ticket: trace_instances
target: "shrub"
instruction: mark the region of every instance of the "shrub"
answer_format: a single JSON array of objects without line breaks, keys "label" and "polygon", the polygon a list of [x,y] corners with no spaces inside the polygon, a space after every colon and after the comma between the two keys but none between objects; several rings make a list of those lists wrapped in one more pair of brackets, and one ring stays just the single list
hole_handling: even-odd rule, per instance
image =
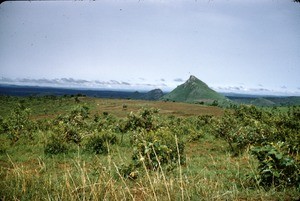
[{"label": "shrub", "polygon": [[84,124],[84,120],[89,118],[89,107],[85,105],[80,105],[73,109],[67,117],[66,117],[69,122],[73,125],[77,126],[78,125],[82,125]]},{"label": "shrub", "polygon": [[6,154],[8,147],[9,149],[9,144],[5,142],[1,141],[0,148],[0,156],[2,154]]},{"label": "shrub", "polygon": [[71,127],[72,128],[66,128],[65,134],[65,138],[66,142],[75,142],[73,143],[78,144],[80,143],[82,138],[80,134],[76,129]]},{"label": "shrub", "polygon": [[97,154],[106,154],[108,153],[108,149],[107,145],[110,144],[114,144],[117,142],[117,138],[115,134],[107,131],[105,132],[103,132],[99,135],[95,135],[89,138],[85,146],[85,149],[90,152]]},{"label": "shrub", "polygon": [[66,153],[68,149],[67,148],[66,144],[61,140],[57,137],[52,136],[52,140],[51,138],[50,142],[46,143],[45,147],[44,148],[44,153],[47,155],[54,155],[62,153]]},{"label": "shrub", "polygon": [[300,162],[293,155],[289,154],[286,144],[283,142],[279,142],[277,143],[270,143],[264,146],[260,147],[256,147],[252,149],[252,153],[256,156],[259,162],[258,168],[259,172],[260,184],[266,187],[275,186],[294,186],[300,189]]},{"label": "shrub", "polygon": [[97,130],[102,131],[113,129],[115,129],[115,124],[117,121],[116,117],[112,115],[107,113],[108,114],[103,114],[102,118],[99,116],[96,126],[97,128]]},{"label": "shrub", "polygon": [[192,134],[188,136],[188,141],[190,142],[197,141],[203,138],[204,137],[204,133],[201,129],[200,131],[191,133]]},{"label": "shrub", "polygon": [[21,137],[27,137],[31,140],[33,138],[32,133],[36,127],[35,126],[35,125],[29,118],[31,111],[30,109],[25,107],[22,103],[19,103],[13,110],[10,116],[6,119],[2,120],[2,124],[1,128],[2,132],[7,134],[9,139],[10,139],[12,144],[16,143],[19,139]]},{"label": "shrub", "polygon": [[135,114],[132,112],[127,116],[127,120],[124,123],[121,128],[122,132],[132,131],[141,129],[145,129],[148,131],[156,129],[156,121],[155,123],[156,117],[157,116],[153,115],[158,113],[158,109],[146,109],[144,108],[137,113],[139,114]]},{"label": "shrub", "polygon": [[258,160],[259,164],[258,168],[260,183],[261,185],[266,187],[275,186],[293,186],[300,187],[300,164],[298,156],[300,144],[300,114],[299,107],[290,108],[287,113],[273,111],[271,113],[253,106],[239,106],[230,111],[226,111],[224,115],[215,125],[216,136],[223,138],[227,142],[234,153],[238,153],[246,148],[250,146],[254,147],[251,152]]},{"label": "shrub", "polygon": [[170,130],[166,128],[160,128],[156,131],[152,131],[148,132],[146,130],[142,130],[141,132],[133,136],[133,140],[134,151],[132,156],[133,162],[138,168],[144,162],[148,170],[155,170],[159,168],[159,165],[165,166],[170,170],[177,166],[179,162],[179,156],[180,158],[180,165],[185,164],[184,147],[184,143],[180,140],[176,141],[176,136],[172,134]]},{"label": "shrub", "polygon": [[236,108],[232,111],[226,111],[223,117],[213,124],[215,131],[216,136],[224,139],[228,144],[232,152],[236,154],[240,153],[240,152],[251,145],[259,145],[272,140],[276,134],[277,130],[271,118],[270,114],[259,109],[253,106],[241,106]]}]

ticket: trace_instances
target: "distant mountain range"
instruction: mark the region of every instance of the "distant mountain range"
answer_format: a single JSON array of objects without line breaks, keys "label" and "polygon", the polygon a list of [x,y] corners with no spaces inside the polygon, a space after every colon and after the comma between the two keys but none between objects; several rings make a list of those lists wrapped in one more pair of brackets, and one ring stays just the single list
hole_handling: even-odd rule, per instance
[{"label": "distant mountain range", "polygon": [[83,95],[91,97],[106,98],[125,99],[129,99],[152,100],[158,100],[165,94],[159,89],[155,89],[148,92],[142,92],[134,91],[136,92],[128,91],[120,91],[106,90],[84,89],[64,88],[48,87],[30,86],[8,85],[0,85],[0,95],[21,96],[42,96],[53,95],[57,96],[70,95]]},{"label": "distant mountain range", "polygon": [[229,98],[232,102],[233,102],[237,104],[247,104],[251,105],[267,107],[276,106],[287,106],[300,105],[300,97],[298,96],[254,96],[256,95],[251,96],[247,95],[243,96],[243,94],[232,94],[225,97]]},{"label": "distant mountain range", "polygon": [[172,91],[162,97],[162,100],[169,101],[183,102],[194,103],[213,103],[214,101],[223,102],[227,102],[229,101],[226,97],[219,93],[208,87],[208,85],[200,80],[196,77],[192,75],[190,77],[185,83],[178,86]]},{"label": "distant mountain range", "polygon": [[221,94],[213,90],[206,84],[194,76],[191,76],[184,84],[178,86],[172,91],[166,94],[160,89],[155,89],[148,92],[128,91],[115,91],[88,89],[79,89],[61,88],[49,87],[29,86],[7,85],[0,85],[0,95],[23,96],[38,96],[53,95],[57,96],[70,95],[83,95],[91,97],[106,98],[128,99],[151,100],[158,100],[204,104],[211,104],[215,101],[218,105],[239,104],[250,104],[258,106],[285,106],[300,105],[300,96],[266,96],[246,94],[225,93]]},{"label": "distant mountain range", "polygon": [[153,90],[152,90],[148,92],[144,93],[138,92],[137,91],[131,96],[129,97],[133,99],[146,100],[160,100],[160,98],[164,96],[164,94],[162,90],[160,89],[155,89]]}]

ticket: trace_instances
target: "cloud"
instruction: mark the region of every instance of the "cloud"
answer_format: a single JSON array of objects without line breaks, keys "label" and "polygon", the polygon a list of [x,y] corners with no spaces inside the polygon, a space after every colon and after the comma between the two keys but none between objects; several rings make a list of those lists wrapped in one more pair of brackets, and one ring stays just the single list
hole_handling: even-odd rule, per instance
[{"label": "cloud", "polygon": [[258,92],[270,92],[271,90],[264,88],[250,88],[249,91]]},{"label": "cloud", "polygon": [[122,80],[121,84],[123,85],[127,85],[130,86],[131,84],[127,82],[123,82]]},{"label": "cloud", "polygon": [[231,91],[229,92],[234,91],[243,91],[246,89],[242,86],[228,86],[224,87],[218,86],[220,87],[211,87],[214,89],[218,91]]},{"label": "cloud", "polygon": [[163,78],[161,78],[160,81],[165,82],[165,79]]},{"label": "cloud", "polygon": [[175,78],[174,81],[177,82],[182,82],[185,81],[181,78]]},{"label": "cloud", "polygon": [[66,78],[63,78],[59,79],[55,79],[56,81],[61,82],[67,84],[72,84],[76,85],[87,84],[89,83],[89,81],[80,79]]},{"label": "cloud", "polygon": [[211,87],[215,90],[219,92],[232,93],[248,94],[261,95],[281,95],[285,96],[290,95],[295,96],[299,96],[300,91],[300,87],[292,89],[291,89],[285,86],[285,87],[274,88],[258,87],[249,87],[249,88],[241,86],[218,86],[216,87]]},{"label": "cloud", "polygon": [[13,80],[9,78],[1,77],[0,80],[0,82],[7,83],[9,83],[13,81]]},{"label": "cloud", "polygon": [[124,89],[129,90],[127,89],[138,90],[143,90],[157,88],[168,88],[167,84],[161,83],[135,83],[131,83],[123,81],[113,80],[106,81],[94,80],[89,80],[69,78],[65,78],[45,79],[47,78],[35,79],[25,78],[13,79],[2,77],[0,77],[0,84],[14,84],[19,85],[36,86],[40,86],[63,87],[86,88],[110,89]]},{"label": "cloud", "polygon": [[275,94],[275,91],[262,87],[254,88],[247,88],[243,86],[220,86],[216,87],[211,87],[217,91],[222,92],[242,93],[245,94],[270,94],[274,92]]},{"label": "cloud", "polygon": [[119,85],[121,83],[115,80],[110,80],[110,83],[109,84],[115,85]]},{"label": "cloud", "polygon": [[56,79],[53,79],[51,80],[43,78],[42,79],[32,80],[32,82],[34,82],[38,84],[41,83],[41,84],[45,83],[50,84],[57,84],[60,82]]}]

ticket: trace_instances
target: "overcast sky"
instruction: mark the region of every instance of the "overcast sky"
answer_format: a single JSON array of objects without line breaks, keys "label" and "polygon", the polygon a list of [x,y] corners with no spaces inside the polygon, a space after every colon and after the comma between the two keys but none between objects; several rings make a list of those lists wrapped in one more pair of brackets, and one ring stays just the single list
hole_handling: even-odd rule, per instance
[{"label": "overcast sky", "polygon": [[60,86],[90,87],[114,89],[148,90],[158,88],[168,91],[183,83],[190,75],[194,75],[206,83],[215,90],[248,93],[279,94],[300,95],[300,4],[287,0],[190,0],[180,1],[146,0],[110,1],[57,1],[5,2],[0,5],[0,83],[6,83]]}]

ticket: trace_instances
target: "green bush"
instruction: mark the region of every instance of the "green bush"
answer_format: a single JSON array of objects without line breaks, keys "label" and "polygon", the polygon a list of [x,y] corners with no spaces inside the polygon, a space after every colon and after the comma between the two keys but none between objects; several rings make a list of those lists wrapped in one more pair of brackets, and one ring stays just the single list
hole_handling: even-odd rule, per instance
[{"label": "green bush", "polygon": [[256,147],[252,149],[252,153],[256,156],[259,162],[258,171],[259,169],[259,174],[260,184],[267,187],[274,186],[283,186],[281,187],[290,186],[294,186],[300,189],[300,161],[294,156],[289,153],[286,144],[283,142],[279,142],[277,143],[270,143],[264,146],[260,147]]},{"label": "green bush", "polygon": [[199,140],[203,138],[204,136],[204,131],[201,130],[197,132],[194,132],[189,135],[187,140],[190,142],[198,141]]},{"label": "green bush", "polygon": [[12,113],[8,117],[8,118],[2,120],[1,132],[7,134],[8,138],[10,139],[12,144],[16,143],[21,137],[25,137],[29,139],[33,139],[33,135],[32,134],[36,128],[35,124],[29,118],[31,111],[30,109],[25,107],[24,104],[20,103],[13,109]]},{"label": "green bush", "polygon": [[57,116],[53,123],[56,124],[68,124],[72,126],[78,127],[82,127],[86,126],[86,120],[88,120],[89,116],[89,109],[87,106],[83,105],[78,105],[80,106],[76,106],[73,110],[66,114]]},{"label": "green bush", "polygon": [[233,154],[237,154],[241,152],[251,145],[260,145],[266,142],[273,140],[275,135],[276,135],[277,129],[269,113],[257,108],[253,106],[241,106],[231,110],[227,110],[223,116],[217,122],[213,123],[214,131],[216,136],[224,139],[228,144]]},{"label": "green bush", "polygon": [[239,106],[241,107],[236,107],[232,110],[227,110],[222,118],[213,124],[216,136],[222,138],[228,143],[231,150],[235,154],[239,153],[248,147],[254,147],[251,152],[258,160],[259,165],[258,168],[260,183],[263,187],[278,186],[289,186],[300,187],[300,177],[298,176],[300,173],[300,166],[298,154],[300,150],[300,111],[299,107],[290,108],[288,112],[277,112],[273,110],[272,113],[262,109],[252,106]]},{"label": "green bush", "polygon": [[[184,148],[185,147],[183,141],[178,139],[176,142],[176,136],[167,128],[159,128],[158,130],[154,131],[147,132],[146,130],[143,130],[137,134],[134,135],[132,140],[134,149],[133,156],[132,154],[133,163],[138,167],[144,163],[149,170],[157,170],[159,167],[159,165],[168,167],[166,169],[172,169],[177,166],[185,163]],[[180,158],[180,164],[179,162],[179,156]]]},{"label": "green bush", "polygon": [[150,109],[144,108],[137,113],[139,114],[134,114],[132,111],[127,117],[127,119],[121,127],[121,131],[124,133],[128,131],[132,131],[142,129],[146,129],[147,131],[154,130],[156,129],[157,125],[156,119],[157,117],[153,114],[157,114],[158,113],[158,109]]},{"label": "green bush", "polygon": [[100,131],[111,130],[116,130],[116,127],[118,126],[115,125],[117,121],[116,117],[112,116],[114,115],[108,114],[104,114],[101,116],[98,115],[98,116],[95,122],[95,126],[96,126],[95,128]]},{"label": "green bush", "polygon": [[90,152],[97,154],[106,154],[108,153],[108,149],[107,145],[109,144],[113,144],[117,143],[117,138],[115,134],[108,131],[104,132],[103,132],[98,135],[95,135],[90,137],[85,145],[85,149]]},{"label": "green bush", "polygon": [[56,137],[51,137],[53,138],[49,141],[51,142],[46,143],[45,147],[44,148],[44,153],[47,155],[54,155],[62,153],[66,153],[68,150],[66,145],[63,141]]},{"label": "green bush", "polygon": [[66,142],[72,142],[76,144],[79,144],[81,142],[82,138],[79,132],[75,128],[71,127],[70,128],[66,128],[65,134],[65,138]]},{"label": "green bush", "polygon": [[2,154],[6,154],[7,153],[7,149],[10,147],[9,144],[4,141],[0,141],[1,142],[0,147],[0,156]]}]

